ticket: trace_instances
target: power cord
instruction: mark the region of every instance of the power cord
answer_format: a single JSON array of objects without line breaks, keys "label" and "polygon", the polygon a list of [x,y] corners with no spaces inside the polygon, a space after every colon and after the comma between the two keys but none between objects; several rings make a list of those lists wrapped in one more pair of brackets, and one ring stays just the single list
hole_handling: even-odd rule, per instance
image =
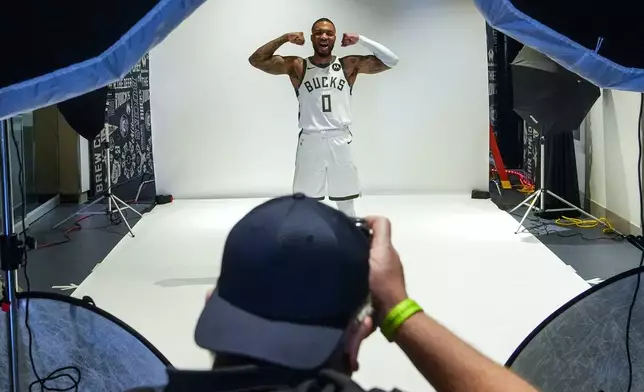
[{"label": "power cord", "polygon": [[[555,235],[560,238],[568,239],[578,237],[586,241],[608,241],[621,242],[625,240],[625,237],[612,231],[612,226],[605,218],[601,218],[601,220],[607,223],[610,228],[605,228],[603,231],[604,235],[595,237],[588,237],[581,232],[566,234],[548,229],[554,223],[555,225],[564,227],[569,226],[574,226],[580,228],[592,228],[594,227],[586,226],[591,221],[571,220],[583,222],[586,224],[579,225],[571,223],[567,224],[562,220],[558,219],[557,221],[552,222],[541,218],[528,216],[526,220],[534,224],[525,228],[527,232],[533,232],[536,230],[542,231],[546,236]],[[518,218],[522,218],[523,216],[516,212],[515,213],[511,213],[511,215]]]},{"label": "power cord", "polygon": [[600,218],[599,221],[585,219],[572,218],[563,216],[555,221],[556,225],[564,227],[576,227],[582,229],[591,229],[596,228],[601,224],[605,226],[602,230],[603,236],[591,238],[586,236],[580,232],[569,235],[565,235],[557,232],[557,236],[563,238],[570,238],[579,237],[586,241],[609,240],[620,242],[625,240],[624,236],[617,233],[611,223],[607,218]]},{"label": "power cord", "polygon": [[36,250],[44,249],[45,248],[49,248],[67,243],[72,240],[71,233],[82,230],[81,222],[89,218],[91,216],[87,215],[76,220],[72,226],[63,232],[64,240],[48,243],[42,244],[38,244],[35,249]]},{"label": "power cord", "polygon": [[[81,373],[80,369],[74,366],[69,366],[57,369],[52,372],[45,378],[41,378],[36,369],[33,353],[33,333],[29,321],[30,298],[28,295],[26,299],[25,316],[25,325],[28,332],[28,351],[31,368],[37,380],[29,384],[29,391],[31,392],[36,385],[40,385],[40,391],[55,391],[59,392],[72,391],[79,392],[78,388],[81,378]],[[27,234],[26,215],[27,208],[26,203],[25,189],[23,180],[24,170],[23,163],[18,142],[15,135],[13,117],[10,121],[10,131],[14,146],[19,167],[19,185],[21,197],[22,207],[21,219],[22,223],[23,247],[30,241]],[[28,265],[27,249],[22,252],[22,262],[24,275],[27,286],[27,293],[31,292],[31,284],[27,269]],[[66,378],[73,382],[71,386],[66,388],[56,387],[48,387],[46,382],[52,382],[62,378]],[[76,378],[72,375],[68,373],[63,373],[67,371],[74,371],[78,374]]]},{"label": "power cord", "polygon": [[[644,228],[644,206],[642,184],[642,162],[643,158],[642,149],[642,122],[644,119],[644,94],[641,94],[641,100],[638,127],[638,147],[639,151],[638,168],[638,183],[640,212],[640,227]],[[633,310],[635,306],[637,299],[641,283],[641,272],[637,274],[637,281],[632,301],[630,306],[627,320],[626,337],[626,348],[629,371],[629,378],[627,392],[631,392],[633,384],[633,367],[630,346],[630,330],[632,319]],[[638,268],[644,267],[644,251],[643,250]]]}]

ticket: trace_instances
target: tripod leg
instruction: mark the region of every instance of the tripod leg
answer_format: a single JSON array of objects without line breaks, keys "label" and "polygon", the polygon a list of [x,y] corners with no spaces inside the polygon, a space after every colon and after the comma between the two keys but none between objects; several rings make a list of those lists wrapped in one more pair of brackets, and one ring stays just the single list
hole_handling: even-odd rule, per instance
[{"label": "tripod leg", "polygon": [[137,194],[135,198],[135,202],[138,202],[139,200],[140,195],[143,189],[146,185],[154,182],[155,180],[153,179],[151,180],[145,181],[141,183],[137,192]]},{"label": "tripod leg", "polygon": [[497,191],[500,196],[502,196],[502,194],[499,184],[499,182],[495,180],[493,180],[494,185],[495,184]]},{"label": "tripod leg", "polygon": [[102,201],[105,197],[106,196],[101,196],[92,202],[73,214],[69,216],[65,219],[54,226],[53,225],[53,229],[57,229],[65,223],[72,219],[74,217],[81,214],[93,206]]},{"label": "tripod leg", "polygon": [[130,236],[134,238],[135,236],[134,234],[131,226],[125,217],[121,209],[118,205],[116,201],[116,197],[114,195],[110,195],[110,199],[115,205],[118,212],[126,226],[127,226]]},{"label": "tripod leg", "polygon": [[[539,193],[540,195],[541,190],[539,190],[529,197],[522,202],[509,212],[512,213],[513,213],[522,206],[526,205],[527,206],[531,205],[529,204],[532,199],[538,197]],[[534,203],[531,204],[534,205]]]},{"label": "tripod leg", "polygon": [[[547,191],[548,194],[563,203],[569,206],[573,209],[607,227],[609,227],[609,225],[602,221],[598,218],[574,205],[561,197],[550,191]],[[611,228],[615,233],[619,235],[623,235],[623,234],[616,230],[612,228]]]},{"label": "tripod leg", "polygon": [[130,209],[140,217],[142,217],[142,214],[140,213],[121,199],[114,195],[111,196],[115,199],[115,204],[117,208],[119,208],[118,205],[117,201],[126,208]]},{"label": "tripod leg", "polygon": [[519,227],[515,233],[516,234],[520,233],[524,223],[528,216],[534,208],[535,205],[537,201],[540,197],[543,197],[543,192],[544,191],[540,190],[535,193],[535,195],[536,195],[532,201],[528,209],[525,213],[522,219],[519,224]]}]

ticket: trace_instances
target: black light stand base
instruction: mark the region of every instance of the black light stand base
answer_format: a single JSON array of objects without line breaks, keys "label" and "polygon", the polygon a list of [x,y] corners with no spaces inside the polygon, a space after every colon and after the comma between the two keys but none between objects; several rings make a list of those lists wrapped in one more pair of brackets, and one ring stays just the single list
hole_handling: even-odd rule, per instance
[{"label": "black light stand base", "polygon": [[471,198],[477,200],[486,200],[491,198],[491,196],[489,191],[484,191],[474,190],[473,192],[472,190]]},{"label": "black light stand base", "polygon": [[625,237],[628,241],[630,243],[641,251],[644,251],[644,237],[640,236],[629,235]]},{"label": "black light stand base", "polygon": [[583,214],[578,211],[573,209],[565,211],[550,211],[546,209],[546,211],[542,211],[538,210],[534,213],[535,216],[546,220],[555,220],[560,219],[564,217],[573,218],[580,218]]}]

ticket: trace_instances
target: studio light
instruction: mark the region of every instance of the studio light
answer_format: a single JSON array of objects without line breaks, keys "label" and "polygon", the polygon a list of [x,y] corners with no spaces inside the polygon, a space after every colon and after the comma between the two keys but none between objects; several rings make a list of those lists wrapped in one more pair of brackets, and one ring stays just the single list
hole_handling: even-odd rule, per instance
[{"label": "studio light", "polygon": [[[541,213],[574,210],[602,224],[606,223],[581,209],[569,201],[548,189],[546,170],[546,149],[547,141],[558,133],[571,132],[580,125],[600,96],[600,89],[579,76],[565,69],[544,55],[526,46],[520,52],[512,64],[513,103],[515,112],[538,134],[540,178],[539,183],[541,188],[510,212],[513,212],[524,205],[529,207],[519,225],[518,233],[528,216],[535,207]],[[569,208],[548,209],[546,205],[546,197],[552,197]]]},{"label": "studio light", "polygon": [[644,92],[644,27],[635,2],[627,0],[601,1],[590,2],[582,0],[475,0],[475,3],[487,21],[493,28],[546,55],[571,71],[578,74],[599,87],[629,91]]},{"label": "studio light", "polygon": [[148,52],[206,0],[113,0],[103,3],[80,0],[11,0],[0,2],[0,46],[5,57],[0,63],[0,156],[2,160],[1,183],[3,224],[4,232],[0,238],[1,266],[5,276],[3,309],[6,313],[4,338],[2,347],[8,355],[0,360],[0,390],[14,392],[45,389],[54,390],[120,391],[145,385],[161,385],[167,382],[167,360],[138,334],[112,316],[102,311],[90,302],[32,292],[16,293],[17,272],[26,259],[25,243],[14,232],[9,151],[10,123],[7,119],[15,115],[60,103],[60,110],[80,135],[92,141],[103,129],[106,86],[121,79]]}]

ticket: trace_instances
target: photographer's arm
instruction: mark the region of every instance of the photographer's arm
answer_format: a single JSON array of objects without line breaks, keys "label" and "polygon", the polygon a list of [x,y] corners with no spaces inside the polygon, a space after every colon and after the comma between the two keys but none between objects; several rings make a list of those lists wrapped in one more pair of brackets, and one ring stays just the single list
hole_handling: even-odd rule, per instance
[{"label": "photographer's arm", "polygon": [[[534,388],[509,370],[487,358],[421,311],[403,321],[390,337],[399,345],[416,367],[438,392],[537,392]],[[373,233],[370,261],[370,285],[373,302],[376,311],[375,318],[379,325],[394,308],[408,298],[406,291],[403,267],[397,252],[391,242],[391,224],[386,218],[367,218]]]},{"label": "photographer's arm", "polygon": [[537,392],[533,387],[507,369],[493,362],[464,342],[440,324],[423,313],[417,313],[405,322],[399,329],[395,337],[395,341],[423,375],[434,387],[439,392],[465,391],[472,392],[511,392]]}]

